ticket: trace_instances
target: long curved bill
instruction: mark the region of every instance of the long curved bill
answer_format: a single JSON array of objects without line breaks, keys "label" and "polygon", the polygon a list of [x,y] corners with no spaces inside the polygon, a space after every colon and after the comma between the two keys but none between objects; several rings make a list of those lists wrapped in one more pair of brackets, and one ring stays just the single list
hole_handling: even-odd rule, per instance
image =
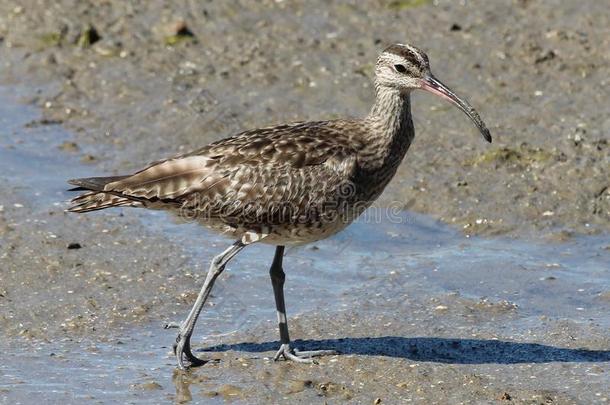
[{"label": "long curved bill", "polygon": [[474,108],[464,100],[459,97],[441,82],[433,76],[429,76],[428,78],[421,80],[421,88],[445,99],[456,105],[459,108],[467,115],[479,130],[486,141],[492,143],[492,138],[490,132],[481,118]]}]

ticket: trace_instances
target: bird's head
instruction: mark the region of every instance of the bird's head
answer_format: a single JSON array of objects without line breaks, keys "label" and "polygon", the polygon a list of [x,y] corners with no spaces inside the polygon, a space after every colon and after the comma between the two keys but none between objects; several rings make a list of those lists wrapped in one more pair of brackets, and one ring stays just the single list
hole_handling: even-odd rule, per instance
[{"label": "bird's head", "polygon": [[473,122],[487,141],[491,143],[491,134],[474,108],[434,77],[431,72],[428,57],[423,51],[413,46],[404,44],[394,44],[383,50],[378,59],[375,70],[375,83],[378,88],[392,89],[405,96],[415,89],[420,89],[428,91],[449,101],[462,110]]}]

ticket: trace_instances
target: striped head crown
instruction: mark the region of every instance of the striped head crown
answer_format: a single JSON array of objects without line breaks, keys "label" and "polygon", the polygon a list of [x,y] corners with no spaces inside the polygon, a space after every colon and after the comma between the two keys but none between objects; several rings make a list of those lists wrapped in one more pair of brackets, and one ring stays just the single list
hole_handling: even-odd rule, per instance
[{"label": "striped head crown", "polygon": [[401,91],[409,91],[421,87],[419,82],[430,74],[430,68],[427,55],[421,50],[413,46],[404,44],[393,44],[382,51],[377,61],[375,73],[377,84],[397,89]]}]

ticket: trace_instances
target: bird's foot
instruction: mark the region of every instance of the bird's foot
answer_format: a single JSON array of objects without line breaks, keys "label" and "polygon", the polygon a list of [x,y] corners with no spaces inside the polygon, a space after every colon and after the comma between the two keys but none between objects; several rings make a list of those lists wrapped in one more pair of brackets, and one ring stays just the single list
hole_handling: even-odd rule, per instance
[{"label": "bird's foot", "polygon": [[184,335],[181,333],[179,333],[173,346],[174,355],[175,355],[180,369],[185,370],[191,367],[195,367],[200,366],[208,362],[207,361],[200,359],[193,354],[190,347],[190,335]]},{"label": "bird's foot", "polygon": [[278,361],[281,356],[286,360],[294,361],[300,363],[309,363],[318,364],[316,360],[312,358],[315,357],[338,354],[338,352],[333,350],[300,351],[297,349],[292,349],[289,343],[285,343],[287,344],[282,344],[280,348],[274,357],[274,361]]}]

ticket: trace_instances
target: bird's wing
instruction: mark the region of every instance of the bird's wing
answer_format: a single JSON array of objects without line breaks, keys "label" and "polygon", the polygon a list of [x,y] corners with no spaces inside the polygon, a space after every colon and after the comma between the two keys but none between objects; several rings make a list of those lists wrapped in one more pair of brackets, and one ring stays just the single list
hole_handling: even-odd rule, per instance
[{"label": "bird's wing", "polygon": [[333,121],[319,122],[287,125],[250,131],[213,143],[199,150],[181,156],[156,163],[132,175],[108,183],[99,191],[135,201],[157,201],[197,207],[202,210],[226,209],[232,203],[234,212],[243,214],[244,203],[268,204],[289,202],[300,205],[323,199],[351,178],[356,166],[356,154],[354,148],[342,134],[338,124]]}]

